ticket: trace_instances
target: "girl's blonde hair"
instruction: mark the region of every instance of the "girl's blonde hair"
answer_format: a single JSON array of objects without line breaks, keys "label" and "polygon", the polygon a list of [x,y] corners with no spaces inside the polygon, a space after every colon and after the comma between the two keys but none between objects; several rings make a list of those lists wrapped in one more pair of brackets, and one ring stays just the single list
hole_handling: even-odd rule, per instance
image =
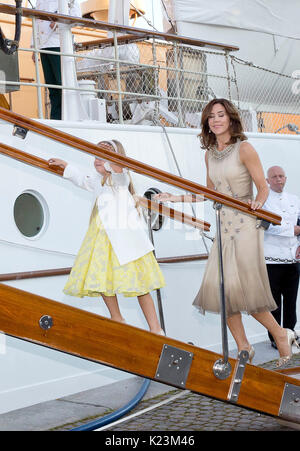
[{"label": "girl's blonde hair", "polygon": [[[110,148],[113,147],[114,151],[119,154],[125,156],[126,156],[126,153],[124,148],[122,144],[117,140],[113,139],[114,140],[105,141],[101,141],[96,145],[103,145],[104,147],[109,146]],[[129,191],[134,197],[136,194],[132,180],[130,173],[128,171],[129,180],[130,180],[128,188]],[[103,186],[106,182],[109,186],[113,187],[111,174],[102,178],[102,184]]]}]

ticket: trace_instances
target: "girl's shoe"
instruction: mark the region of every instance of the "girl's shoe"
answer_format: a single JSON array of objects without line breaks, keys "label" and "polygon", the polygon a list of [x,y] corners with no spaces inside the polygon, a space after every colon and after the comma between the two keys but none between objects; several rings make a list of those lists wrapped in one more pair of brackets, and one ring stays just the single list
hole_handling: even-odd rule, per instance
[{"label": "girl's shoe", "polygon": [[163,330],[162,328],[159,333],[158,331],[158,335],[166,336],[164,335],[166,335],[164,331]]},{"label": "girl's shoe", "polygon": [[296,336],[295,332],[289,329],[286,329],[287,334],[287,338],[288,344],[290,348],[290,352],[289,355],[280,357],[277,362],[276,365],[277,368],[283,368],[290,360],[292,356],[292,345],[294,344],[299,348],[300,346],[296,340]]}]

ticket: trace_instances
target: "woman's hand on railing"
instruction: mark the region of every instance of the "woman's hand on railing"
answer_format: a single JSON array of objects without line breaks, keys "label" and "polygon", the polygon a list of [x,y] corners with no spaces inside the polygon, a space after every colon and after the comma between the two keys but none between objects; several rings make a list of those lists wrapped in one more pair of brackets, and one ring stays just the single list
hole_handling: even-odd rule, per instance
[{"label": "woman's hand on railing", "polygon": [[255,200],[253,200],[249,199],[248,201],[249,207],[250,205],[251,210],[256,210],[262,208],[263,203],[259,201]]},{"label": "woman's hand on railing", "polygon": [[56,158],[52,158],[48,160],[48,162],[49,166],[53,166],[60,167],[64,169],[65,169],[68,164],[66,161]]},{"label": "woman's hand on railing", "polygon": [[179,202],[182,200],[182,196],[174,195],[173,195],[169,193],[159,193],[154,196],[153,199],[162,202]]}]

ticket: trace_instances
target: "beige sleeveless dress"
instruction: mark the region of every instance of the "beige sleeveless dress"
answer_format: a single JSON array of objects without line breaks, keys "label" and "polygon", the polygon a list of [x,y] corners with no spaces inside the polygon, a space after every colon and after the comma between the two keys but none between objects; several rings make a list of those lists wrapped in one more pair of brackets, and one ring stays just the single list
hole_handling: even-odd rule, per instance
[{"label": "beige sleeveless dress", "polygon": [[[264,232],[262,228],[256,228],[257,220],[253,217],[223,205],[221,212],[221,228],[226,308],[228,316],[241,312],[250,314],[275,310],[277,306],[271,294],[264,256]],[[250,174],[245,166],[240,162],[239,150],[241,142],[239,140],[236,144],[228,147],[221,152],[214,150],[208,150],[208,162],[209,176],[215,186],[215,190],[235,198],[246,202],[249,198],[253,199],[253,183]],[[220,312],[220,296],[218,264],[218,250],[216,239],[212,246],[201,287],[193,303],[202,313],[208,312]]]}]

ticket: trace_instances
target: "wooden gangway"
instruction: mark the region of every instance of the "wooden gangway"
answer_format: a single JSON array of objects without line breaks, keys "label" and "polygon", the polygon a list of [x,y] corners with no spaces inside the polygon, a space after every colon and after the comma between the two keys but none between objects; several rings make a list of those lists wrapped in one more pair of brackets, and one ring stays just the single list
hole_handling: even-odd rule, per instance
[{"label": "wooden gangway", "polygon": [[[213,372],[213,366],[222,356],[207,350],[166,337],[154,334],[139,328],[119,323],[103,317],[14,288],[0,284],[0,328],[5,334],[96,362],[169,385],[204,395],[287,420],[300,423],[300,379],[274,371],[267,370],[250,364],[245,364],[242,380],[237,380],[237,374],[240,367],[239,360],[232,359],[228,360],[234,369],[229,377],[224,380],[217,379]],[[289,370],[294,375],[296,370]]]},{"label": "wooden gangway", "polygon": [[[300,423],[300,382],[298,378],[300,368],[278,371],[271,371],[248,364],[248,354],[245,350],[235,359],[229,358],[230,370],[226,376],[219,377],[215,367],[222,359],[222,355],[167,337],[162,336],[131,326],[124,324],[21,290],[0,284],[0,330],[11,336],[109,366],[172,386],[188,390],[293,422]],[[71,146],[90,155],[98,156],[137,172],[191,192],[274,224],[280,224],[280,217],[264,210],[252,211],[247,204],[209,189],[198,184],[150,166],[136,160],[119,155],[81,139],[8,111],[0,109],[0,118],[15,125]],[[8,156],[60,175],[62,171],[49,168],[46,161],[29,155],[1,143],[0,152]],[[206,226],[202,220],[201,227]]]}]

